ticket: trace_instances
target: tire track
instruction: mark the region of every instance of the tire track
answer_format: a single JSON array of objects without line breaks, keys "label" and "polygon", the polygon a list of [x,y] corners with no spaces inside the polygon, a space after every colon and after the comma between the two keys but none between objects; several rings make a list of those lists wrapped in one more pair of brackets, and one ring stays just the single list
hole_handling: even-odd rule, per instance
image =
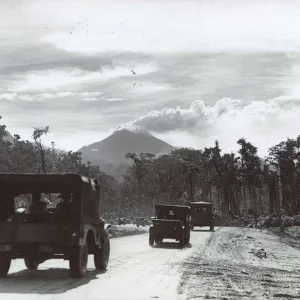
[{"label": "tire track", "polygon": [[[282,269],[277,263],[266,268],[265,264],[258,266],[253,262],[246,259],[250,254],[243,253],[244,249],[240,243],[250,243],[245,234],[254,233],[254,231],[231,228],[223,228],[213,234],[206,245],[197,249],[191,257],[183,263],[181,281],[177,292],[181,294],[186,294],[188,299],[229,299],[287,299],[296,297],[300,299],[300,276],[294,271],[298,268],[300,254],[288,249],[281,249],[282,244],[278,240],[276,245],[276,238],[268,240],[267,235],[261,232],[255,236],[258,239],[256,244],[260,246],[266,243],[270,249],[270,245],[282,255],[281,260],[283,261],[294,260],[287,263],[283,263]],[[294,265],[293,271],[289,266]]]}]

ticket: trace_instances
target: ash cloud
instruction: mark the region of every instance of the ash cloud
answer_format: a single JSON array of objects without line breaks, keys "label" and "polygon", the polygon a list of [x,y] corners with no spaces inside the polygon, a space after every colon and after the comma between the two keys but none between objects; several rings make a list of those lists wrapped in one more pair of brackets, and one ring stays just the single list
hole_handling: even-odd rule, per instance
[{"label": "ash cloud", "polygon": [[145,115],[138,118],[131,122],[130,124],[139,126],[150,131],[161,133],[177,130],[193,130],[204,129],[216,123],[221,117],[234,113],[234,110],[238,108],[242,101],[228,98],[224,98],[216,102],[216,104],[212,106],[205,105],[204,101],[200,100],[194,101],[189,108],[185,109],[178,106],[175,108],[164,108],[160,111],[153,110]]},{"label": "ash cloud", "polygon": [[249,103],[228,98],[221,99],[211,106],[205,104],[200,100],[193,102],[189,108],[165,108],[160,111],[152,111],[130,122],[131,125],[138,126],[153,133],[158,137],[175,146],[195,147],[199,149],[206,147],[212,146],[215,140],[219,140],[221,146],[224,151],[237,151],[238,147],[236,142],[239,138],[244,137],[255,144],[258,148],[260,155],[264,156],[268,154],[268,149],[278,143],[288,138],[295,138],[299,135],[300,97],[294,96],[282,96],[266,101],[253,101]]}]

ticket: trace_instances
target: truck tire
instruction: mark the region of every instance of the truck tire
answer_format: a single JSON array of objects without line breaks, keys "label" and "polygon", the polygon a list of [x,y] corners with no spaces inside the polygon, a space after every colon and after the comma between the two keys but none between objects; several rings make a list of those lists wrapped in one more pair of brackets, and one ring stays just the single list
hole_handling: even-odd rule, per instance
[{"label": "truck tire", "polygon": [[186,239],[185,244],[189,244],[190,240],[190,236],[189,233],[186,237]]},{"label": "truck tire", "polygon": [[214,231],[214,223],[211,223],[210,227],[210,231]]},{"label": "truck tire", "polygon": [[97,249],[94,255],[94,260],[95,268],[100,271],[102,271],[106,270],[107,267],[109,262],[110,252],[110,242],[108,234],[105,230],[103,234],[104,238],[104,241],[103,248],[99,249]]},{"label": "truck tire", "polygon": [[88,260],[88,249],[87,245],[83,245],[85,246],[77,246],[72,249],[70,255],[69,263],[71,275],[71,277],[76,278],[80,278],[84,277],[86,272]]},{"label": "truck tire", "polygon": [[38,268],[39,264],[35,259],[31,258],[28,258],[28,257],[24,259],[25,266],[29,269],[32,270],[36,270]]},{"label": "truck tire", "polygon": [[183,231],[179,240],[180,249],[181,248],[183,248],[185,243],[185,236]]},{"label": "truck tire", "polygon": [[154,245],[155,237],[153,232],[150,227],[149,234],[149,245],[152,246]]},{"label": "truck tire", "polygon": [[11,262],[11,258],[8,254],[4,253],[0,253],[0,277],[5,277],[8,273],[10,268]]}]

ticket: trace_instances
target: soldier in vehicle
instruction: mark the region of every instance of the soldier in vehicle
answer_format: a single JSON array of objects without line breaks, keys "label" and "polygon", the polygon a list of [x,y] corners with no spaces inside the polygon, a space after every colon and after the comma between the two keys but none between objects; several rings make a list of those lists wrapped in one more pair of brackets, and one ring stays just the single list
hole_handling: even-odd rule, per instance
[{"label": "soldier in vehicle", "polygon": [[60,197],[63,200],[61,201],[60,201],[56,207],[56,210],[57,214],[64,216],[69,213],[70,207],[71,193],[65,192],[66,193],[62,193]]},{"label": "soldier in vehicle", "polygon": [[26,214],[41,214],[49,212],[47,209],[47,204],[44,202],[40,201],[41,199],[41,193],[39,192],[33,192],[32,195],[32,203],[28,206],[24,212]]}]

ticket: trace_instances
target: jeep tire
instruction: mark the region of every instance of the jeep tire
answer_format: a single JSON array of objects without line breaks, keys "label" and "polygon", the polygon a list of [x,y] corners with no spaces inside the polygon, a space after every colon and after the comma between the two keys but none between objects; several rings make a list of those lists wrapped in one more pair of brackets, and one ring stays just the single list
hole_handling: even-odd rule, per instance
[{"label": "jeep tire", "polygon": [[149,245],[152,246],[154,245],[155,237],[153,231],[153,229],[152,231],[150,226],[149,235]]},{"label": "jeep tire", "polygon": [[11,258],[8,254],[4,253],[0,253],[0,277],[5,277],[8,273],[10,268],[11,262]]},{"label": "jeep tire", "polygon": [[190,234],[187,234],[185,244],[189,244],[190,240]]},{"label": "jeep tire", "polygon": [[84,277],[86,272],[88,260],[88,249],[87,245],[83,245],[85,246],[76,246],[73,248],[71,250],[69,261],[70,270],[71,274],[71,277],[76,278],[80,278]]},{"label": "jeep tire", "polygon": [[109,262],[110,252],[110,242],[108,234],[105,230],[103,234],[104,243],[103,241],[103,246],[101,249],[97,249],[94,255],[94,260],[95,268],[100,271],[102,271],[106,270],[107,267]]}]

